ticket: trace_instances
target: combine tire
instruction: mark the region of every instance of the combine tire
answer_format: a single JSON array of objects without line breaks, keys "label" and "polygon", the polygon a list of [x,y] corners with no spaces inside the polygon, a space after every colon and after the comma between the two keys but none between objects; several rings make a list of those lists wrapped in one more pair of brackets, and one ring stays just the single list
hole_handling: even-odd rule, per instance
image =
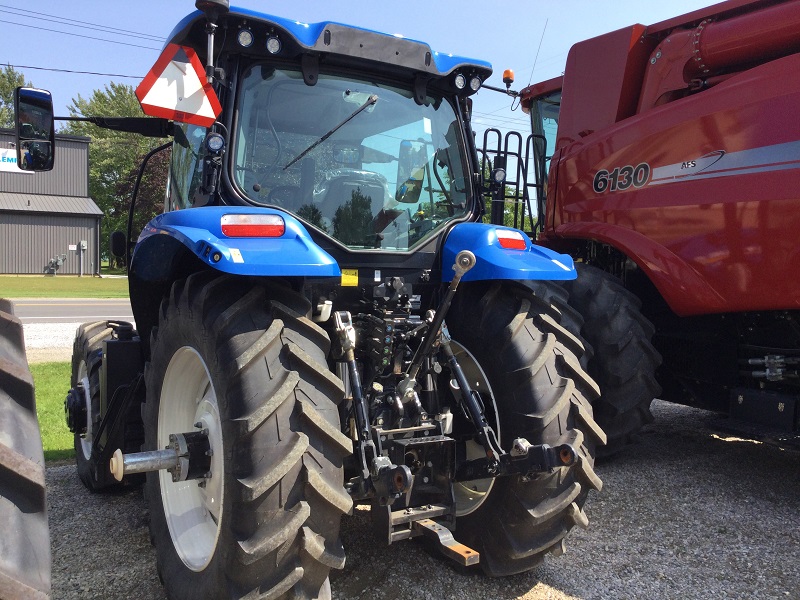
[{"label": "combine tire", "polygon": [[307,318],[311,305],[301,296],[281,286],[253,287],[245,280],[203,272],[174,284],[169,297],[162,302],[159,323],[151,336],[151,360],[146,367],[147,400],[144,407],[146,450],[165,448],[170,434],[207,429],[212,455],[207,478],[174,483],[166,470],[147,474],[146,489],[159,574],[170,598],[258,597],[263,598],[330,598],[329,569],[344,567],[345,556],[339,538],[340,517],[352,509],[352,500],[343,487],[343,458],[352,452],[352,442],[341,433],[338,408],[344,394],[343,383],[328,371],[326,360],[330,343],[327,334]]},{"label": "combine tire", "polygon": [[0,598],[4,600],[23,598],[49,598],[51,587],[51,558],[46,503],[44,458],[35,405],[34,387],[25,354],[22,324],[13,314],[13,306],[8,300],[0,300]]},{"label": "combine tire", "polygon": [[[599,491],[603,483],[593,470],[595,447],[604,443],[606,436],[593,419],[591,403],[598,395],[598,387],[583,370],[571,347],[576,339],[551,317],[552,307],[526,289],[503,283],[464,283],[455,298],[447,320],[460,364],[483,398],[489,420],[499,432],[501,446],[508,451],[514,438],[523,437],[533,444],[573,444],[579,454],[575,464],[531,477],[509,476],[486,481],[464,482],[456,486],[457,520],[456,538],[479,551],[481,568],[490,576],[504,576],[529,570],[539,564],[548,552],[563,553],[563,539],[576,524],[586,528],[588,521],[583,508],[590,489]],[[475,442],[468,442],[467,453],[474,451]]]},{"label": "combine tire", "polygon": [[85,434],[75,433],[74,442],[78,475],[84,485],[94,493],[105,487],[98,476],[98,466],[106,469],[108,465],[97,465],[91,454],[94,437],[94,430],[100,421],[100,375],[103,359],[103,342],[112,338],[113,330],[108,326],[106,321],[81,324],[77,331],[73,346],[71,386],[75,390],[80,383],[87,409],[86,411],[87,419]]},{"label": "combine tire", "polygon": [[622,450],[643,425],[653,420],[649,405],[661,392],[654,373],[661,362],[661,356],[651,343],[654,327],[641,313],[641,304],[638,298],[624,287],[617,278],[597,268],[583,264],[577,264],[578,278],[565,284],[571,305],[581,313],[584,319],[582,334],[594,349],[594,355],[588,364],[588,372],[599,384],[603,396],[593,405],[596,419],[608,436],[608,444],[598,452],[598,456],[608,456]]}]

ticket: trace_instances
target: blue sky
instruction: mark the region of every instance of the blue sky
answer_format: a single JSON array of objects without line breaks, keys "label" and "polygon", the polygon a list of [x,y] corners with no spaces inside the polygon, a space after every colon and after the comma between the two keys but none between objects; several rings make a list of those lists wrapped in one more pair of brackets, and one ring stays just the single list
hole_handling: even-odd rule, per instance
[{"label": "blue sky", "polygon": [[[716,3],[705,0],[567,0],[544,2],[537,0],[501,0],[497,2],[462,0],[379,2],[360,0],[235,0],[232,4],[306,22],[336,21],[389,33],[398,33],[427,43],[435,50],[489,61],[494,66],[494,74],[487,83],[502,88],[502,70],[512,68],[516,75],[515,89],[560,75],[572,43],[636,23],[651,24]],[[158,57],[160,47],[176,23],[195,8],[192,0],[40,0],[23,3],[0,0],[0,63],[13,65],[38,87],[52,91],[57,116],[68,116],[67,105],[79,94],[85,98],[111,80],[136,86]],[[512,112],[510,98],[484,89],[475,98],[475,127],[526,130],[530,127],[521,111]],[[134,77],[76,74],[27,68],[21,66],[125,75]],[[119,30],[112,33],[92,28],[96,25]]]}]

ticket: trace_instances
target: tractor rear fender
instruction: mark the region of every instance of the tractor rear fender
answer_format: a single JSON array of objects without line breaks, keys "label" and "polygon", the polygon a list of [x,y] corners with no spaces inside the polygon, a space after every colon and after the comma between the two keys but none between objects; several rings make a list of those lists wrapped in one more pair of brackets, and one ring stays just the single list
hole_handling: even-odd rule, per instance
[{"label": "tractor rear fender", "polygon": [[229,274],[251,276],[338,277],[342,273],[335,260],[314,242],[302,224],[289,214],[276,210],[261,208],[215,206],[169,212],[159,215],[143,228],[131,263],[135,263],[140,247],[146,246],[152,237],[164,235],[173,237],[188,249],[203,263],[215,269]]},{"label": "tractor rear fender", "polygon": [[569,280],[577,278],[572,257],[533,244],[524,232],[512,228],[480,223],[462,223],[453,227],[444,243],[442,254],[442,272],[444,281],[451,281],[455,273],[452,268],[457,254],[463,250],[469,250],[477,257],[476,265],[464,275],[462,281],[498,280]]},{"label": "tractor rear fender", "polygon": [[205,269],[211,269],[234,275],[263,277],[306,278],[341,277],[341,270],[337,262],[314,242],[303,225],[292,216],[277,210],[262,208],[214,206],[169,212],[158,216],[144,227],[134,250],[129,271],[130,298],[137,329],[145,345],[149,341],[150,329],[158,323],[158,312],[161,301],[168,294],[173,282]]},{"label": "tractor rear fender", "polygon": [[726,303],[724,299],[691,265],[665,247],[639,233],[628,228],[605,223],[566,223],[558,226],[551,240],[595,241],[605,244],[621,252],[634,261],[652,283],[669,306],[677,315],[695,314],[702,312],[716,313],[725,311]]}]

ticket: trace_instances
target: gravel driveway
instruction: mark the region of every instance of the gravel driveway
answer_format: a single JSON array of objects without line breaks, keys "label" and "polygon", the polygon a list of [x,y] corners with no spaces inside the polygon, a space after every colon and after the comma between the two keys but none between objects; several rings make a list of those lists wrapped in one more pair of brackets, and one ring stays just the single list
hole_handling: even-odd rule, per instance
[{"label": "gravel driveway", "polygon": [[[800,452],[735,437],[718,429],[719,419],[711,413],[656,401],[654,405],[655,422],[646,428],[639,443],[611,461],[600,464],[597,470],[606,485],[601,493],[591,495],[585,509],[591,521],[588,530],[575,529],[567,538],[567,554],[550,558],[533,572],[504,579],[489,579],[475,572],[464,572],[411,540],[386,547],[372,539],[368,511],[362,509],[343,521],[342,536],[348,555],[345,570],[332,574],[333,597],[344,599],[490,599],[643,598],[800,598]],[[155,570],[155,554],[148,541],[146,506],[140,488],[112,494],[91,494],[81,486],[73,464],[48,466],[47,471],[53,563],[53,598],[160,599],[165,597]]]}]

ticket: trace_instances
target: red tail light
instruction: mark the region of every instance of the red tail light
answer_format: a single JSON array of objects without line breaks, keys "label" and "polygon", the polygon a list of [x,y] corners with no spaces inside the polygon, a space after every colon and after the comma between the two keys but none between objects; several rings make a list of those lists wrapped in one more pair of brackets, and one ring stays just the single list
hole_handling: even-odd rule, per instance
[{"label": "red tail light", "polygon": [[524,234],[518,231],[508,230],[502,230],[500,229],[496,231],[498,240],[500,246],[507,249],[524,250],[527,248],[527,243]]},{"label": "red tail light", "polygon": [[230,214],[221,216],[221,230],[224,235],[230,237],[281,237],[285,232],[285,222],[281,216],[272,214]]}]

